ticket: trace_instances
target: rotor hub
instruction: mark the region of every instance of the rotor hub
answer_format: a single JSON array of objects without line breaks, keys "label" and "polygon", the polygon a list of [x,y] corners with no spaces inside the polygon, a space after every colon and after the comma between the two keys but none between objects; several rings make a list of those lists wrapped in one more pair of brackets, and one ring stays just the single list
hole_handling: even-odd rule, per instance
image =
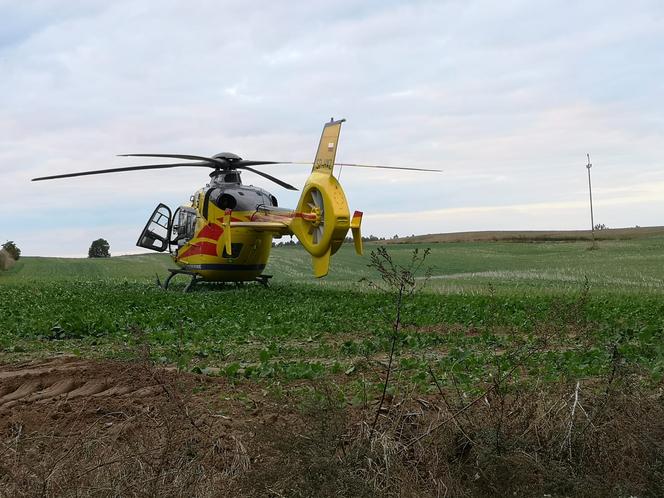
[{"label": "rotor hub", "polygon": [[321,225],[323,219],[322,216],[321,208],[317,206],[312,208],[307,219],[311,222],[312,226],[316,228],[317,227]]},{"label": "rotor hub", "polygon": [[226,161],[230,163],[238,161],[241,161],[242,159],[241,157],[233,153],[227,152],[222,152],[211,156],[215,159],[218,159]]}]

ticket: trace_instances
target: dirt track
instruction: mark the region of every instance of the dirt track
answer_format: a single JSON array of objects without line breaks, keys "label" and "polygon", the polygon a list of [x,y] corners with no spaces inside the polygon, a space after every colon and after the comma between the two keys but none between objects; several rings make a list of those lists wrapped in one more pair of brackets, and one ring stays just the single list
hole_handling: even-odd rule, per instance
[{"label": "dirt track", "polygon": [[72,358],[59,358],[34,365],[30,363],[0,367],[0,414],[7,415],[10,408],[25,409],[32,404],[43,406],[58,401],[70,401],[81,398],[115,398],[132,399],[149,397],[164,391],[150,375],[136,375],[138,369],[120,364],[85,361]]},{"label": "dirt track", "polygon": [[[94,361],[63,357],[52,360],[0,366],[0,497],[39,496],[384,496],[388,488],[394,496],[430,496],[440,492],[440,478],[453,490],[449,496],[525,495],[612,496],[625,489],[638,496],[662,496],[661,445],[664,435],[661,389],[646,395],[631,386],[608,394],[605,387],[595,394],[591,385],[582,389],[584,416],[577,421],[577,436],[571,451],[585,460],[569,462],[560,449],[570,431],[570,415],[576,394],[565,385],[546,391],[524,391],[521,396],[505,397],[505,436],[519,442],[514,451],[496,456],[491,429],[497,413],[502,413],[497,395],[487,394],[464,412],[463,430],[452,423],[453,413],[436,396],[401,399],[381,420],[382,431],[372,440],[368,425],[377,412],[375,402],[363,412],[339,405],[335,385],[309,383],[275,384],[272,394],[257,380],[213,378],[168,370],[143,362]],[[429,431],[438,428],[425,443],[413,445],[409,452],[396,452]],[[540,455],[542,464],[521,455]],[[393,481],[384,480],[389,467]],[[475,442],[466,444],[467,433]]]},{"label": "dirt track", "polygon": [[[275,401],[257,382],[180,373],[173,369],[157,367],[146,361],[83,360],[75,357],[61,357],[49,360],[0,365],[0,497],[43,496],[265,496],[267,489],[288,490],[294,479],[302,479],[302,469],[319,450],[319,443],[306,436],[307,427],[293,400],[286,396]],[[292,452],[293,445],[300,447],[304,442],[309,448],[307,453]],[[291,473],[284,472],[284,459],[290,459]]]},{"label": "dirt track", "polygon": [[244,405],[220,396],[225,392],[225,381],[155,368],[147,364],[83,360],[67,356],[52,360],[0,366],[0,496],[127,495],[216,495],[224,489],[229,490],[248,467],[250,458],[245,447],[254,425],[262,423],[262,417],[249,412]]}]

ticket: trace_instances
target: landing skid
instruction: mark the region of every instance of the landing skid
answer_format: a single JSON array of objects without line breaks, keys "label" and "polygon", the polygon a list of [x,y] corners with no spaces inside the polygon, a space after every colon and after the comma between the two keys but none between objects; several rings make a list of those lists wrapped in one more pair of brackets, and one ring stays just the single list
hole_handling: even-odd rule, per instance
[{"label": "landing skid", "polygon": [[269,280],[274,276],[271,275],[260,275],[256,277],[255,276],[255,281],[261,284],[264,288],[268,288],[269,284]]},{"label": "landing skid", "polygon": [[[158,277],[157,278],[157,284],[165,290],[167,290],[171,280],[177,275],[187,275],[191,277],[190,281],[188,282],[183,291],[185,293],[191,290],[197,283],[202,282],[214,284],[216,282],[207,282],[199,275],[195,272],[189,270],[179,269],[168,269],[169,273],[170,273],[162,285]],[[259,275],[252,280],[260,284],[265,288],[268,288],[269,284],[269,279],[271,279],[273,275]],[[245,282],[234,282],[237,289],[238,288],[242,288]],[[224,286],[226,282],[218,282],[217,284]]]}]

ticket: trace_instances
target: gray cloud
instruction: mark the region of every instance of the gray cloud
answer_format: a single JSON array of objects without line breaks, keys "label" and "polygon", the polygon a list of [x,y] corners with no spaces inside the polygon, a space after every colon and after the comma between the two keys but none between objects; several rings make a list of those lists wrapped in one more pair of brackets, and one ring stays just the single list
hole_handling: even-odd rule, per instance
[{"label": "gray cloud", "polygon": [[[370,213],[417,212],[462,207],[466,227],[499,228],[504,224],[504,206],[553,202],[553,207],[521,217],[516,213],[509,228],[579,228],[585,226],[584,209],[573,202],[585,202],[585,152],[592,152],[598,193],[623,189],[639,195],[640,184],[664,180],[662,164],[664,69],[658,59],[664,48],[664,8],[660,2],[553,1],[393,2],[180,2],[0,2],[0,177],[3,187],[0,209],[15,213],[10,221],[0,221],[0,237],[34,241],[30,231],[54,223],[47,213],[56,213],[64,231],[73,225],[63,213],[84,211],[101,225],[141,226],[153,205],[162,199],[174,205],[185,200],[207,177],[191,170],[100,177],[37,185],[26,180],[42,174],[126,165],[129,161],[113,154],[148,151],[212,153],[227,149],[254,159],[304,160],[312,158],[322,123],[331,116],[350,118],[342,133],[341,159],[347,161],[444,168],[440,176],[344,170],[341,178],[353,207],[367,211],[367,230],[388,234],[392,227],[372,222]],[[647,197],[651,210],[633,202],[606,214],[605,223],[661,224],[662,203]],[[419,231],[433,232],[465,228],[443,215],[428,219]],[[269,169],[295,185],[304,181],[307,168]],[[270,188],[286,204],[295,205],[296,197],[247,174],[244,180]],[[26,253],[58,254],[58,249],[29,242]],[[137,234],[131,233],[117,243],[129,248]],[[476,212],[470,208],[488,206],[497,210]],[[573,214],[560,216],[565,202]]]}]

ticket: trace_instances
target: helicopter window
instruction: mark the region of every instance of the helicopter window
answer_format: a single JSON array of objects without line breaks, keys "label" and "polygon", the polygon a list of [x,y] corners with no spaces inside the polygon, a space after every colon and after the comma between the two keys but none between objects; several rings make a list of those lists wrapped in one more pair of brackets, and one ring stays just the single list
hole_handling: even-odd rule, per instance
[{"label": "helicopter window", "polygon": [[276,207],[278,206],[278,202],[276,197],[274,195],[270,195],[270,198],[272,206]]},{"label": "helicopter window", "polygon": [[173,228],[177,230],[177,235],[176,240],[179,245],[183,244],[189,240],[194,236],[196,220],[196,212],[187,208],[181,208],[179,214],[178,224]]},{"label": "helicopter window", "polygon": [[230,255],[227,253],[225,247],[222,254],[222,257],[229,258],[236,258],[240,255],[243,245],[242,243],[231,243],[231,253]]},{"label": "helicopter window", "polygon": [[165,250],[168,244],[168,234],[170,226],[171,214],[171,210],[165,205],[160,203],[153,212],[140,237],[137,243],[138,246],[161,252]]}]

